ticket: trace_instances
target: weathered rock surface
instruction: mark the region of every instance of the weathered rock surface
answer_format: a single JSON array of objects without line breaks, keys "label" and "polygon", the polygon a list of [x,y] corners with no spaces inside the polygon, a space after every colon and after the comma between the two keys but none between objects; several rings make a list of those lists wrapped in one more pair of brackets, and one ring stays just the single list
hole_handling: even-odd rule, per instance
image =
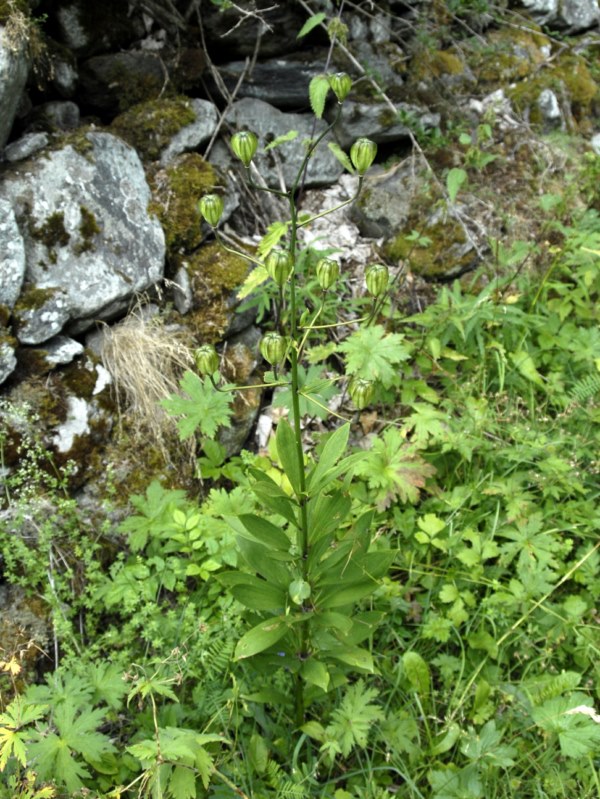
[{"label": "weathered rock surface", "polygon": [[600,22],[600,7],[597,0],[522,0],[522,5],[529,10],[534,17],[544,24],[557,28],[567,28],[571,33],[575,33],[590,29]]},{"label": "weathered rock surface", "polygon": [[95,319],[109,319],[123,310],[134,295],[149,288],[162,277],[165,249],[164,234],[157,220],[149,215],[147,209],[150,193],[139,157],[131,147],[109,133],[91,132],[81,138],[79,151],[71,144],[7,170],[0,181],[0,194],[11,203],[24,244],[26,259],[26,280],[29,287],[35,290],[29,306],[21,302],[19,336],[22,343],[39,343],[57,334],[69,323],[70,330],[79,332],[89,327]]},{"label": "weathered rock surface", "polygon": [[365,103],[346,100],[343,105],[340,119],[335,128],[336,137],[342,147],[349,147],[358,137],[367,137],[378,143],[388,143],[407,137],[410,131],[409,126],[402,121],[403,116],[411,121],[412,126],[416,123],[424,129],[437,127],[440,123],[440,114],[406,103],[395,104],[398,112],[396,116],[384,102]]},{"label": "weathered rock surface", "polygon": [[0,197],[0,304],[12,308],[19,296],[25,273],[25,247],[11,204]]},{"label": "weathered rock surface", "polygon": [[[226,116],[227,121],[234,129],[254,131],[259,139],[259,149],[254,161],[262,177],[270,187],[281,188],[281,177],[290,187],[296,178],[304,157],[304,149],[299,145],[304,139],[316,137],[326,128],[326,123],[309,114],[284,113],[263,101],[246,98],[233,104]],[[309,163],[306,175],[305,186],[317,186],[332,183],[340,176],[343,170],[340,164],[327,147],[320,147]],[[210,160],[220,166],[226,166],[237,162],[224,145],[214,149]],[[294,141],[285,142],[270,152],[261,151],[272,140],[292,130],[298,131],[298,135]]]},{"label": "weathered rock surface", "polygon": [[14,40],[7,32],[6,27],[0,25],[0,148],[4,147],[10,134],[20,100],[26,83],[29,70],[29,60],[27,54],[25,41]]}]

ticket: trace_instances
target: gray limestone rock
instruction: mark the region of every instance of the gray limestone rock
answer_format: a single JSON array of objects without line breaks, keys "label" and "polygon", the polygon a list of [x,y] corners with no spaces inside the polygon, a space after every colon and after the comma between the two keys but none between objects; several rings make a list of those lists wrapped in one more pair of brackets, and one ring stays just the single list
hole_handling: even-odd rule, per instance
[{"label": "gray limestone rock", "polygon": [[9,137],[21,97],[26,83],[29,70],[29,60],[27,54],[27,44],[25,40],[20,41],[13,38],[4,26],[0,26],[0,148],[4,147]]},{"label": "gray limestone rock", "polygon": [[172,162],[176,156],[188,151],[194,150],[210,139],[216,129],[218,121],[218,112],[216,106],[207,100],[197,99],[190,99],[189,102],[196,116],[195,121],[184,127],[173,136],[170,143],[163,151],[160,158],[161,164],[165,165]]},{"label": "gray limestone rock", "polygon": [[0,197],[0,304],[12,308],[19,296],[25,273],[25,246],[13,211],[9,202]]},{"label": "gray limestone rock", "polygon": [[42,349],[35,350],[47,364],[49,368],[54,368],[55,366],[68,364],[84,352],[84,348],[82,344],[75,340],[66,336],[58,336],[46,342]]},{"label": "gray limestone rock", "polygon": [[522,0],[522,5],[540,22],[554,28],[568,29],[571,34],[587,30],[600,23],[600,8],[598,0]]},{"label": "gray limestone rock", "polygon": [[385,103],[379,102],[366,103],[346,100],[343,105],[340,119],[335,128],[336,137],[342,147],[349,147],[358,137],[367,137],[378,143],[389,143],[408,136],[410,127],[402,121],[402,114],[415,121],[423,128],[436,128],[440,123],[440,115],[422,108],[405,103],[396,104],[399,114],[396,118]]},{"label": "gray limestone rock", "polygon": [[[316,120],[312,114],[284,113],[263,101],[246,98],[233,104],[226,117],[227,122],[236,130],[251,130],[259,137],[259,148],[254,162],[262,177],[270,187],[280,188],[280,175],[289,188],[293,183],[304,158],[305,152],[301,142],[305,139],[318,136],[326,127],[324,120]],[[339,178],[343,170],[341,165],[329,150],[323,143],[310,160],[304,185],[308,187],[331,184]],[[224,146],[213,150],[210,160],[220,166],[227,166],[234,162],[233,156]],[[295,140],[284,143],[270,152],[265,153],[261,150],[272,140],[293,130],[297,131],[298,135]]]},{"label": "gray limestone rock", "polygon": [[49,141],[49,137],[47,133],[43,132],[27,133],[20,138],[6,146],[5,151],[5,157],[7,161],[14,162],[20,161],[28,158],[48,145]]},{"label": "gray limestone rock", "polygon": [[[325,72],[325,64],[326,52],[321,60],[317,61],[313,58],[309,61],[303,56],[299,54],[273,59],[257,64],[238,86],[237,98],[254,98],[268,103],[280,109],[287,110],[309,109],[309,83],[312,78]],[[234,61],[219,67],[219,74],[230,92],[236,87],[247,65],[245,61]],[[209,78],[208,83],[212,93],[219,90]]]},{"label": "gray limestone rock", "polygon": [[158,220],[148,215],[150,192],[138,154],[120,139],[108,133],[91,131],[85,135],[78,149],[69,144],[5,171],[0,182],[0,192],[11,204],[25,244],[27,283],[36,290],[32,303],[19,302],[20,340],[27,343],[40,343],[59,333],[67,323],[71,333],[88,329],[95,320],[111,319],[126,308],[132,297],[149,288],[162,278],[165,252],[164,234]]},{"label": "gray limestone rock", "polygon": [[88,106],[103,112],[112,112],[130,107],[138,102],[158,97],[168,78],[164,65],[159,57],[153,53],[138,51],[108,53],[92,57],[83,63],[80,70],[80,86]]},{"label": "gray limestone rock", "polygon": [[349,214],[351,219],[358,227],[362,235],[373,238],[387,238],[403,227],[408,219],[411,208],[411,199],[417,188],[419,177],[415,176],[413,164],[409,163],[391,170],[387,173],[371,170],[364,180],[363,189],[358,200],[351,208]]},{"label": "gray limestone rock", "polygon": [[[15,354],[15,350],[10,341],[5,339],[4,340],[0,339],[0,385],[10,376],[17,366],[17,360]],[[0,327],[0,337],[5,329]]]}]

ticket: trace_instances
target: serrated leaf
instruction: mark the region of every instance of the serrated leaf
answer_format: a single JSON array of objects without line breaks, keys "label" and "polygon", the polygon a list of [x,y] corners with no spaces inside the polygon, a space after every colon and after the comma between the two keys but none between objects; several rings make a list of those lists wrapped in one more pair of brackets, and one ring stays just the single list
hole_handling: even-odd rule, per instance
[{"label": "serrated leaf", "polygon": [[395,333],[387,333],[383,325],[373,325],[358,330],[350,335],[338,348],[346,357],[346,370],[347,374],[375,382],[380,381],[385,387],[389,387],[397,376],[397,365],[410,357],[411,347],[407,344],[403,335]]},{"label": "serrated leaf", "polygon": [[171,415],[180,417],[177,422],[180,438],[184,440],[192,436],[199,430],[202,435],[212,438],[219,427],[231,427],[230,419],[232,414],[230,394],[218,391],[212,385],[208,377],[202,379],[196,374],[190,371],[186,371],[183,378],[180,382],[180,388],[185,396],[173,394],[168,398],[160,403]]},{"label": "serrated leaf", "polygon": [[290,130],[290,131],[277,137],[263,148],[263,152],[266,152],[279,146],[284,143],[295,140],[299,134],[297,130]]},{"label": "serrated leaf", "polygon": [[355,170],[349,157],[341,148],[336,142],[329,142],[328,147],[332,153],[335,157],[349,173],[354,174]]},{"label": "serrated leaf", "polygon": [[269,277],[265,267],[261,265],[259,265],[250,272],[239,289],[236,296],[240,300],[244,299],[254,292],[259,286],[266,282]]},{"label": "serrated leaf", "polygon": [[290,223],[289,221],[275,221],[268,226],[267,231],[259,243],[257,249],[257,254],[259,258],[263,259],[277,246],[283,237],[287,235]]},{"label": "serrated leaf", "polygon": [[296,38],[300,39],[307,35],[307,34],[326,19],[326,14],[322,12],[313,15],[304,23],[302,27],[298,33]]},{"label": "serrated leaf", "polygon": [[326,76],[322,75],[319,75],[312,78],[309,85],[309,96],[310,104],[314,114],[318,119],[322,118],[324,112],[327,95],[330,88],[329,82]]}]

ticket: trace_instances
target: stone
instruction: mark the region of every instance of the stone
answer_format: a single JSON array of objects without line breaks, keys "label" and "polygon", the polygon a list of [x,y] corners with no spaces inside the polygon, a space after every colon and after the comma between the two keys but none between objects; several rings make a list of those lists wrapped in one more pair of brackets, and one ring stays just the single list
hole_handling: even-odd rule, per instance
[{"label": "stone", "polygon": [[564,122],[558,99],[555,93],[551,89],[547,88],[541,91],[537,101],[537,103],[543,118],[549,128],[564,127]]},{"label": "stone", "polygon": [[164,234],[158,221],[147,212],[150,194],[141,162],[134,149],[110,133],[89,132],[79,136],[74,142],[6,170],[0,180],[0,194],[11,203],[25,246],[26,267],[25,278],[33,293],[29,304],[20,299],[20,340],[24,343],[40,343],[58,334],[68,324],[70,334],[82,333],[97,320],[110,320],[124,311],[133,297],[153,286],[163,275],[165,248]]},{"label": "stone", "polygon": [[6,146],[4,155],[6,160],[13,163],[28,158],[48,145],[49,141],[49,137],[47,133],[43,132],[38,132],[34,133],[28,133]]},{"label": "stone", "polygon": [[[309,82],[314,77],[325,72],[326,52],[317,61],[313,57],[308,62],[304,54],[294,54],[256,64],[240,84],[236,95],[238,99],[251,98],[263,101],[283,110],[294,110],[307,109],[309,105]],[[245,61],[235,61],[219,66],[219,73],[227,88],[231,92],[235,89],[247,65]],[[212,80],[207,80],[212,95],[220,92]]]},{"label": "stone", "polygon": [[101,113],[113,113],[119,110],[124,110],[140,102],[157,98],[169,77],[161,60],[156,54],[144,51],[127,51],[110,53],[94,56],[82,63],[80,70],[80,90],[85,98],[87,105]]},{"label": "stone", "polygon": [[197,149],[209,140],[215,131],[218,123],[218,112],[216,106],[207,100],[197,99],[190,99],[189,103],[195,115],[195,121],[183,127],[172,137],[171,141],[161,154],[160,163],[164,165],[170,163],[180,154]]},{"label": "stone", "polygon": [[362,192],[356,203],[350,208],[350,218],[359,228],[361,235],[373,238],[387,238],[403,227],[410,215],[412,197],[417,190],[419,177],[415,175],[414,164],[406,162],[387,171],[379,170],[371,170],[364,180]]},{"label": "stone", "polygon": [[46,341],[50,339],[61,331],[70,318],[68,298],[65,291],[52,288],[45,292],[36,287],[23,293],[15,307],[13,316],[15,334],[21,344],[35,345]]},{"label": "stone", "polygon": [[15,349],[12,345],[10,341],[3,337],[3,328],[0,327],[0,384],[2,384],[14,371],[17,365],[17,361],[15,353]]},{"label": "stone", "polygon": [[80,111],[78,106],[75,102],[67,100],[57,100],[48,102],[34,108],[27,120],[27,128],[30,130],[46,130],[52,132],[68,131],[76,129],[80,124]]},{"label": "stone", "polygon": [[600,156],[600,133],[597,133],[592,136],[590,143],[591,146],[596,155]]},{"label": "stone", "polygon": [[27,40],[16,41],[8,34],[6,26],[0,26],[0,148],[3,148],[8,140],[23,92],[25,88],[29,70],[29,59],[27,53]]},{"label": "stone", "polygon": [[85,351],[81,343],[71,338],[64,336],[57,336],[46,342],[43,348],[37,351],[50,368],[60,365],[65,365],[70,363]]},{"label": "stone", "polygon": [[0,305],[12,308],[19,297],[25,274],[25,246],[11,204],[0,196],[0,251],[2,255],[0,259]]},{"label": "stone", "polygon": [[193,301],[193,296],[190,278],[187,269],[182,265],[177,271],[173,280],[173,301],[176,309],[180,314],[184,315],[191,310]]},{"label": "stone", "polygon": [[106,0],[100,5],[84,0],[58,0],[53,9],[53,20],[57,28],[56,34],[58,39],[77,55],[91,55],[95,53],[119,49],[144,35],[145,29],[141,14],[135,12],[133,4],[125,3],[120,0]]},{"label": "stone", "polygon": [[[346,100],[343,105],[340,119],[335,128],[336,137],[341,147],[348,148],[357,138],[367,137],[379,144],[391,142],[408,137],[411,129],[402,122],[399,115],[395,115],[385,103],[381,102],[364,103]],[[424,129],[439,127],[440,121],[440,115],[407,103],[396,103],[399,114],[404,114]]]},{"label": "stone", "polygon": [[529,10],[533,17],[539,22],[552,28],[567,29],[571,33],[578,33],[590,29],[600,23],[600,7],[597,0],[557,0],[522,0],[522,5]]},{"label": "stone", "polygon": [[[232,104],[226,116],[226,120],[234,130],[252,130],[259,137],[259,149],[253,162],[256,166],[261,176],[270,187],[280,189],[280,175],[289,188],[295,180],[304,158],[303,139],[317,137],[326,127],[324,120],[316,120],[313,114],[285,113],[262,101],[246,98]],[[310,159],[304,184],[306,187],[332,184],[337,180],[344,169],[324,143],[316,151],[314,157]],[[213,148],[210,161],[227,168],[233,163],[239,163],[227,148],[222,146]],[[272,152],[263,153],[262,149],[267,143],[293,129],[299,132],[295,140],[283,143]]]}]

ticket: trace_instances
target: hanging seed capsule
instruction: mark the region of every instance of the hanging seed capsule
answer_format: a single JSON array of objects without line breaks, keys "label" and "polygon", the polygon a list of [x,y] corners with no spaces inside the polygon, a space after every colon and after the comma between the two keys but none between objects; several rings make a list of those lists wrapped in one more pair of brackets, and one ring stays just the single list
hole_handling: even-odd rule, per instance
[{"label": "hanging seed capsule", "polygon": [[321,258],[316,265],[316,274],[319,285],[324,290],[329,289],[337,279],[339,276],[340,271],[338,262],[333,259],[327,258]]},{"label": "hanging seed capsule", "polygon": [[219,369],[219,357],[214,347],[214,346],[206,344],[196,349],[194,353],[194,358],[198,372],[202,375],[211,375]]},{"label": "hanging seed capsule", "polygon": [[364,409],[370,402],[374,394],[375,386],[373,382],[362,378],[353,378],[350,382],[348,389],[349,394],[354,404],[358,410]]},{"label": "hanging seed capsule", "polygon": [[368,267],[365,274],[365,280],[367,289],[372,296],[377,297],[381,296],[386,291],[389,280],[389,272],[388,267],[382,264],[375,264]]},{"label": "hanging seed capsule", "polygon": [[199,212],[211,227],[215,228],[218,224],[222,215],[224,205],[223,200],[219,195],[213,194],[207,194],[201,198],[198,204]]},{"label": "hanging seed capsule", "polygon": [[337,98],[339,103],[342,103],[350,91],[352,86],[352,81],[349,75],[343,71],[329,76],[328,80],[330,86]]},{"label": "hanging seed capsule", "polygon": [[377,151],[377,144],[368,138],[358,138],[352,145],[350,149],[350,158],[352,163],[360,176],[364,175],[374,161]]},{"label": "hanging seed capsule", "polygon": [[291,255],[287,250],[272,250],[265,259],[265,267],[268,274],[279,287],[283,286],[289,277],[293,269],[293,263]]},{"label": "hanging seed capsule", "polygon": [[268,332],[262,339],[260,345],[260,350],[263,357],[269,364],[276,365],[282,362],[288,349],[288,343],[287,338],[275,332]]},{"label": "hanging seed capsule", "polygon": [[256,152],[258,144],[258,140],[256,135],[249,131],[241,131],[234,134],[231,139],[231,147],[234,153],[243,163],[246,168],[248,168]]}]

